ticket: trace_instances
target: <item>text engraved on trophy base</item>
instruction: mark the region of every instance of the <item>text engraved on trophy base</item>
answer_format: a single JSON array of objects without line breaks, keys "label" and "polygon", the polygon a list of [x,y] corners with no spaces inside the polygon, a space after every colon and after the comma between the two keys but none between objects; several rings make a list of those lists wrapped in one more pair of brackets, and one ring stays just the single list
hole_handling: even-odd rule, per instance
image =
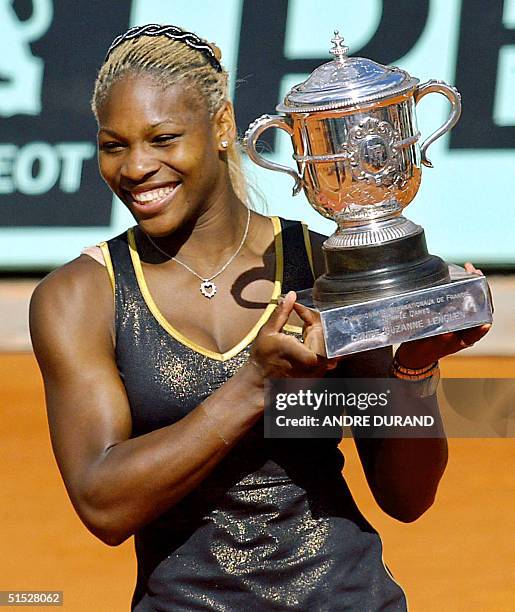
[{"label": "text engraved on trophy base", "polygon": [[435,287],[415,291],[401,295],[340,307],[326,309],[321,311],[321,316],[326,344],[327,356],[331,357],[369,350],[420,338],[427,337],[491,322],[491,307],[488,286],[484,277],[475,276],[470,278],[455,280]]}]

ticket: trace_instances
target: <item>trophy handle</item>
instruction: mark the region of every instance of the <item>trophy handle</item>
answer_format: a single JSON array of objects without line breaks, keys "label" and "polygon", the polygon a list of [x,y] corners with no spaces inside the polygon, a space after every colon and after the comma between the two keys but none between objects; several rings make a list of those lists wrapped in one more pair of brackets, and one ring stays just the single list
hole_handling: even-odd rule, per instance
[{"label": "trophy handle", "polygon": [[451,113],[447,121],[424,141],[421,146],[421,163],[428,167],[433,167],[432,163],[426,155],[427,149],[433,142],[446,133],[455,126],[461,114],[461,96],[457,89],[448,85],[442,81],[434,80],[430,80],[416,87],[414,95],[415,105],[419,102],[421,98],[430,93],[436,92],[445,96],[451,102]]},{"label": "trophy handle", "polygon": [[282,129],[292,136],[294,132],[282,116],[276,115],[271,116],[266,114],[260,117],[250,124],[245,134],[243,142],[246,151],[250,159],[258,165],[271,170],[283,172],[288,174],[293,178],[295,182],[292,193],[293,197],[301,191],[303,183],[302,178],[294,169],[267,160],[260,155],[256,149],[256,144],[257,140],[264,131],[272,127]]}]

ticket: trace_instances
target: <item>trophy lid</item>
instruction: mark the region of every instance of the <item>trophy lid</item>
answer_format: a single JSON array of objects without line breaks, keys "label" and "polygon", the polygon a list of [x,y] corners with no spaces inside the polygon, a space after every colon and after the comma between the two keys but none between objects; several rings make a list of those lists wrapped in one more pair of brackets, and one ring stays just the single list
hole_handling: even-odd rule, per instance
[{"label": "trophy lid", "polygon": [[419,79],[411,77],[407,72],[395,67],[382,65],[366,58],[347,56],[348,49],[338,31],[335,31],[334,36],[331,40],[333,47],[330,51],[336,58],[316,68],[305,81],[293,87],[286,96],[283,104],[279,104],[276,108],[280,113],[308,112],[358,106],[401,94],[413,88],[419,83]]}]

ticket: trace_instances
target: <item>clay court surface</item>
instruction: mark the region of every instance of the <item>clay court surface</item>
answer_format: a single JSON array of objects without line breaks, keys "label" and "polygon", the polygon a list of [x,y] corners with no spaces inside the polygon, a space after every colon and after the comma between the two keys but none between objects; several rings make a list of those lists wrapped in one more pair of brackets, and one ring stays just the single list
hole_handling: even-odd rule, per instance
[{"label": "clay court surface", "polygon": [[[385,560],[407,593],[411,611],[507,612],[515,610],[515,445],[512,439],[450,439],[450,459],[435,505],[416,523],[404,525],[384,516],[374,503],[366,487],[351,441],[344,441],[343,446],[347,459],[345,474],[363,512],[383,536]],[[116,548],[107,547],[89,534],[76,516],[67,497],[51,452],[47,428],[41,379],[33,356],[29,353],[0,353],[0,389],[2,406],[1,437],[0,539],[2,543],[0,566],[0,590],[64,590],[64,610],[76,611],[115,612],[128,610],[136,572],[131,540]],[[515,378],[515,358],[449,358],[443,362],[443,372],[448,376],[473,376]]]}]

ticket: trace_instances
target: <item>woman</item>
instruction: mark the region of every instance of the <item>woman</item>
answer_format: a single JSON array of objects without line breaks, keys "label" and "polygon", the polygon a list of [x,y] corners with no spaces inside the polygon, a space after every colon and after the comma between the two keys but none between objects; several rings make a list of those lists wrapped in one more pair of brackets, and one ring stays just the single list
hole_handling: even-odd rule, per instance
[{"label": "woman", "polygon": [[[137,226],[55,271],[38,286],[31,303],[31,325],[34,347],[44,378],[53,448],[70,497],[85,526],[106,543],[115,546],[134,534],[138,561],[138,579],[132,605],[134,610],[405,610],[405,596],[383,566],[380,538],[360,514],[341,475],[343,461],[334,440],[263,440],[262,424],[264,379],[272,377],[320,377],[337,365],[312,351],[320,339],[320,325],[290,290],[312,286],[308,243],[312,242],[315,276],[322,272],[320,235],[306,233],[299,223],[261,216],[248,208],[239,164],[233,108],[227,98],[227,78],[215,47],[174,26],[135,27],[115,40],[97,79],[92,106],[99,123],[99,164],[102,177],[135,217]],[[430,506],[447,460],[444,439],[409,440],[358,441],[359,452],[373,493],[383,510],[402,521],[412,521]],[[400,346],[393,367],[390,350],[374,351],[345,360],[338,367],[341,376],[387,376],[432,378],[438,358],[472,344],[488,331],[485,327]],[[304,327],[304,344],[289,320],[296,313]]]}]

